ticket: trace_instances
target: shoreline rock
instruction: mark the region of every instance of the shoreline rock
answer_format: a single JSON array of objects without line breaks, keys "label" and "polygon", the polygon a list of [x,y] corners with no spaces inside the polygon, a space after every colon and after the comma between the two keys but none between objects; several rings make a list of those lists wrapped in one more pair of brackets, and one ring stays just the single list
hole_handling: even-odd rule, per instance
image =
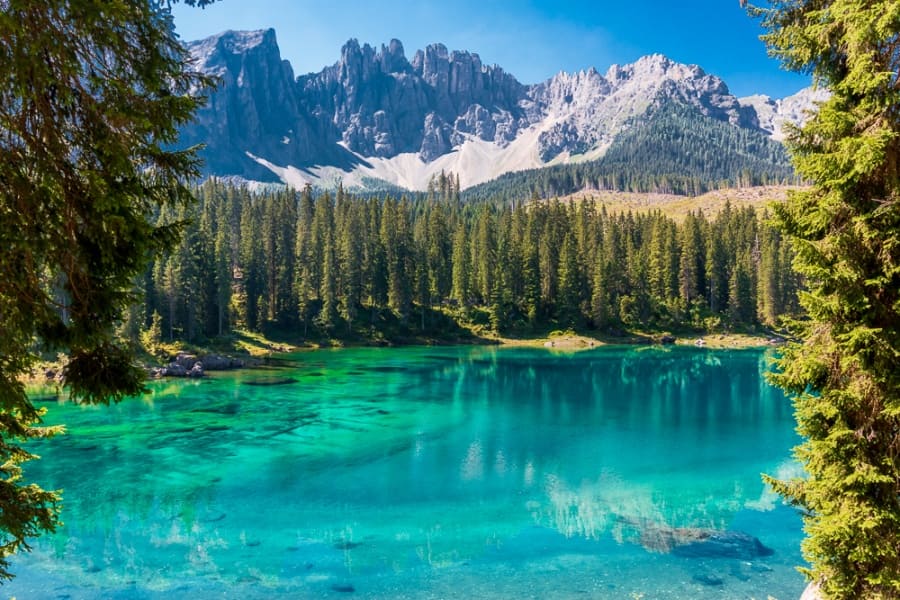
[{"label": "shoreline rock", "polygon": [[215,354],[210,354],[200,357],[180,351],[172,362],[162,367],[151,368],[148,373],[151,378],[173,377],[184,378],[202,378],[207,371],[216,371],[238,369],[246,366],[244,360]]}]

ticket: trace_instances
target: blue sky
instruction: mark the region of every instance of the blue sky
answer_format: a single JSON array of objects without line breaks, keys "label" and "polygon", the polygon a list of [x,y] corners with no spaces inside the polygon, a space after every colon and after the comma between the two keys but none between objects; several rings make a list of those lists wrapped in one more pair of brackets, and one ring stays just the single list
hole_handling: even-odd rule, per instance
[{"label": "blue sky", "polygon": [[184,40],[200,39],[227,29],[275,28],[282,56],[291,62],[296,74],[318,71],[338,60],[340,48],[350,37],[377,47],[395,37],[403,42],[408,57],[429,43],[442,42],[450,48],[478,52],[485,64],[498,64],[526,84],[545,80],[561,70],[574,71],[594,66],[603,73],[612,63],[625,64],[649,53],[661,53],[680,62],[695,64],[724,79],[733,93],[739,96],[762,92],[774,97],[786,96],[809,84],[810,78],[782,71],[777,61],[768,57],[759,36],[763,30],[739,8],[738,0],[690,0],[686,2],[664,2],[653,0],[495,0],[455,0],[451,2],[417,2],[338,0],[222,0],[202,10],[178,4],[173,9],[176,29]]}]

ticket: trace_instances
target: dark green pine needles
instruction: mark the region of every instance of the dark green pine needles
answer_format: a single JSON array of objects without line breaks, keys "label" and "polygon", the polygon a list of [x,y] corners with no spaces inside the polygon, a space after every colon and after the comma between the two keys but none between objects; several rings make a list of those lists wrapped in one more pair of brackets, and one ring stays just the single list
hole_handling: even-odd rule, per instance
[{"label": "dark green pine needles", "polygon": [[773,483],[778,491],[806,510],[805,555],[811,566],[807,574],[821,585],[828,598],[883,599],[900,597],[900,202],[900,34],[900,3],[868,0],[806,1],[775,1],[770,10],[758,11],[769,34],[763,37],[771,53],[791,69],[809,73],[833,94],[804,129],[792,133],[789,146],[798,173],[813,183],[811,190],[795,193],[777,215],[782,228],[795,243],[795,268],[806,277],[808,288],[801,301],[810,318],[796,325],[802,341],[790,346],[783,355],[775,381],[794,395],[799,429],[806,440],[796,451],[807,471],[806,479]]},{"label": "dark green pine needles", "polygon": [[27,539],[56,527],[59,496],[22,482],[21,463],[35,457],[18,445],[24,440],[52,435],[59,429],[40,427],[41,412],[29,402],[19,378],[30,370],[41,352],[66,351],[71,357],[63,375],[74,399],[90,402],[108,402],[139,391],[143,376],[128,351],[115,340],[113,327],[132,298],[133,282],[154,252],[171,246],[178,234],[178,225],[156,226],[149,219],[161,206],[186,203],[192,196],[182,182],[198,170],[194,151],[172,151],[179,125],[190,120],[207,79],[189,70],[186,53],[175,37],[169,11],[152,1],[66,0],[9,0],[0,4],[0,225],[0,579],[10,577],[8,556],[27,547]]}]

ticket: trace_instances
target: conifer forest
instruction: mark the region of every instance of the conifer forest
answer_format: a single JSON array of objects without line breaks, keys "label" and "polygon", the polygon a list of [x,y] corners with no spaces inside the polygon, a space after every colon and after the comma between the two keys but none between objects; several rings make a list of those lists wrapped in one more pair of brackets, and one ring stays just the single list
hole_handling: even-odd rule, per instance
[{"label": "conifer forest", "polygon": [[449,324],[473,323],[497,333],[553,328],[587,329],[616,334],[624,329],[731,330],[776,326],[782,316],[796,314],[799,280],[790,268],[792,248],[768,222],[768,212],[727,206],[711,219],[697,211],[678,222],[660,212],[612,214],[591,201],[461,202],[453,175],[436,178],[431,193],[416,198],[396,197],[359,198],[343,193],[284,190],[253,192],[211,179],[197,189],[198,203],[182,210],[160,213],[160,223],[182,223],[185,232],[178,248],[155,261],[136,285],[141,302],[132,307],[123,329],[133,339],[150,326],[164,339],[202,340],[237,329],[287,328],[305,338],[377,337],[387,322],[399,323],[409,331],[441,336]]}]

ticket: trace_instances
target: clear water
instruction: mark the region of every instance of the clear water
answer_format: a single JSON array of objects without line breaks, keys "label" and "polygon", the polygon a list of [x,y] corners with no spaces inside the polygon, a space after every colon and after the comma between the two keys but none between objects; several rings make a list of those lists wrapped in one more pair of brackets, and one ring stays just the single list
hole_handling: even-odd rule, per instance
[{"label": "clear water", "polygon": [[[767,358],[759,351],[605,348],[569,355],[534,349],[456,348],[324,350],[294,355],[286,367],[221,374],[199,381],[156,381],[149,395],[111,407],[85,408],[46,399],[50,422],[67,423],[68,434],[36,448],[44,460],[29,467],[28,475],[48,488],[65,490],[64,525],[57,534],[37,540],[34,551],[13,561],[18,577],[1,592],[22,599],[129,598],[718,598],[795,599],[802,593],[799,516],[763,487],[759,473],[791,473],[790,448],[797,443],[789,401],[762,380]],[[682,556],[664,543],[678,527],[740,531],[757,538],[775,554],[749,557]]]}]

